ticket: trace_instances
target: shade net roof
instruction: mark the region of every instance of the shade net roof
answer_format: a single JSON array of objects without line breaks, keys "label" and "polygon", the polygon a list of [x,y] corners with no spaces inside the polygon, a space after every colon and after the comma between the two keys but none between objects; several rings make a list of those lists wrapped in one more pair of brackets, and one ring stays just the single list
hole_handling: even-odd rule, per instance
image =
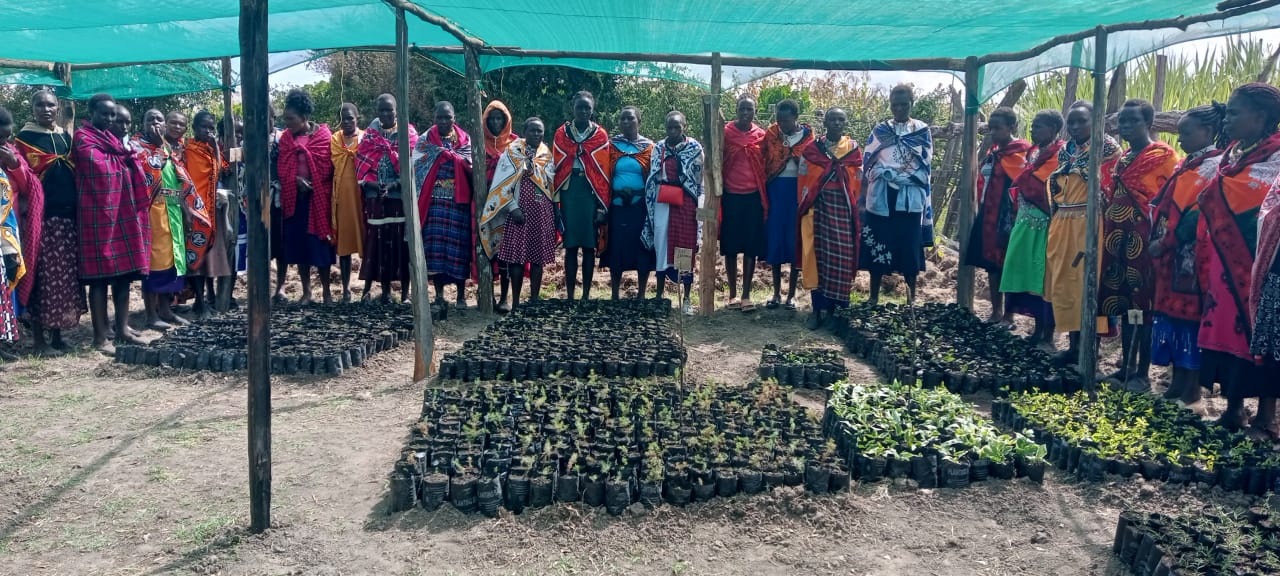
[{"label": "shade net roof", "polygon": [[[489,46],[540,50],[614,54],[637,53],[737,56],[797,60],[790,67],[822,69],[824,63],[855,60],[875,62],[912,58],[955,58],[1027,50],[1056,36],[1103,25],[1213,13],[1218,0],[1129,0],[1125,2],[1099,2],[1095,0],[1048,0],[1032,3],[996,3],[989,0],[918,0],[911,3],[876,0],[700,0],[561,0],[553,4],[491,0],[411,0]],[[123,63],[237,56],[240,0],[44,0],[8,6],[0,30],[6,37],[5,58],[78,64]],[[395,10],[381,0],[272,0],[269,4],[269,50],[273,52],[389,46],[395,42]],[[1113,33],[1109,62],[1116,63],[1182,41],[1275,27],[1280,19],[1280,6],[1263,11],[1179,29]],[[625,60],[484,56],[480,66],[486,71],[517,65],[558,64],[605,72],[672,79],[705,86],[710,71],[707,66]],[[1057,47],[1030,59],[984,66],[980,99],[988,98],[1017,79],[1070,64],[1088,68],[1092,61],[1091,39]],[[461,45],[453,35],[410,14],[407,18],[410,41],[421,47]],[[153,92],[171,89],[177,72],[158,69],[151,89],[143,67],[133,80],[115,83]],[[725,85],[741,84],[781,68],[725,68]],[[444,64],[461,71],[463,59],[456,55],[437,55]],[[0,79],[22,76],[11,70],[0,70]],[[200,78],[185,84],[200,89]],[[77,92],[86,91],[73,76]]]}]

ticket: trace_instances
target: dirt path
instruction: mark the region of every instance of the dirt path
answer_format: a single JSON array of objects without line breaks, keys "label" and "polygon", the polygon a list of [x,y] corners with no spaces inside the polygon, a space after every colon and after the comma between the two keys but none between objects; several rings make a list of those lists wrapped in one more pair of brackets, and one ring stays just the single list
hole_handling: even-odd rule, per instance
[{"label": "dirt path", "polygon": [[[859,485],[839,496],[812,497],[790,490],[611,518],[601,510],[562,505],[496,520],[461,515],[447,506],[435,513],[386,514],[387,476],[420,409],[422,390],[408,383],[411,352],[403,348],[378,356],[336,380],[277,378],[273,384],[274,528],[264,536],[247,536],[246,392],[243,374],[230,376],[120,367],[91,352],[55,360],[25,360],[0,372],[0,575],[248,574],[685,574],[1020,575],[1116,574],[1109,550],[1117,513],[1132,502],[1181,510],[1203,502],[1190,492],[1149,488],[1137,482],[1081,487],[1053,472],[1042,487],[1022,482],[990,483],[966,490],[918,491],[890,484]],[[770,311],[751,315],[727,311],[706,319],[685,319],[690,376],[736,386],[752,377],[763,344],[808,342],[838,347],[832,338],[804,330],[795,312]],[[438,348],[450,351],[481,330],[486,322],[472,311],[437,327]],[[850,357],[851,378],[874,379],[869,368]],[[802,390],[797,400],[820,410],[821,394]]]}]

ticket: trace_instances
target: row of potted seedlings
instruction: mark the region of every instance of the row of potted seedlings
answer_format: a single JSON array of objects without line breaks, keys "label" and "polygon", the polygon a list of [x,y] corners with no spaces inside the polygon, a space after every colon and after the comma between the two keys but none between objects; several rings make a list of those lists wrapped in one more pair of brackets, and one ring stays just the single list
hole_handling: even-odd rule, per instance
[{"label": "row of potted seedlings", "polygon": [[427,391],[422,419],[411,429],[411,439],[391,474],[392,511],[408,510],[416,505],[433,511],[447,502],[462,512],[497,516],[501,507],[516,513],[561,502],[582,502],[590,506],[602,506],[615,515],[637,502],[651,508],[666,503],[679,506],[716,497],[758,493],[779,486],[803,485],[813,494],[846,490],[851,477],[833,442],[826,440],[816,419],[772,383],[751,387],[722,387],[709,383],[683,386],[667,379],[580,381],[561,379]]},{"label": "row of potted seedlings", "polygon": [[1026,340],[996,326],[982,322],[969,311],[954,304],[931,303],[913,307],[890,304],[878,306],[861,303],[839,311],[836,332],[850,352],[861,355],[887,377],[907,382],[918,380],[928,388],[944,386],[952,392],[968,394],[983,390],[1001,394],[1005,391],[1035,389],[1056,393],[1069,393],[1081,389],[1082,382],[1078,373],[1056,364],[1049,355]]},{"label": "row of potted seedlings", "polygon": [[[411,338],[414,326],[411,308],[399,304],[370,302],[307,306],[290,305],[273,309],[271,315],[271,373],[276,374],[301,374],[340,375],[346,370],[362,365],[369,356],[394,348]],[[115,361],[125,364],[170,367],[201,371],[228,372],[245,369],[247,365],[247,321],[245,311],[237,311],[172,329],[159,338],[145,345],[127,345],[116,347]]]},{"label": "row of potted seedlings", "polygon": [[921,488],[945,487],[964,488],[977,481],[1026,477],[1037,483],[1044,479],[1046,448],[1022,433],[1004,434],[975,412],[974,408],[957,395],[940,388],[928,389],[913,384],[864,384],[839,382],[832,386],[824,418],[824,428],[837,442],[837,448],[856,477],[868,483],[886,478],[911,478]]},{"label": "row of potted seedlings", "polygon": [[1217,485],[1226,490],[1262,494],[1269,490],[1280,492],[1280,456],[1266,444],[1249,438],[1244,432],[1231,432],[1172,402],[1147,394],[1139,394],[1113,388],[1104,384],[1093,398],[1084,392],[1068,395],[1028,392],[1015,393],[1006,399],[997,399],[993,404],[993,418],[1016,429],[1030,428],[1039,440],[1048,446],[1050,461],[1059,468],[1076,474],[1080,480],[1099,482],[1108,474],[1185,484]]},{"label": "row of potted seedlings", "polygon": [[1130,511],[1120,513],[1112,549],[1123,564],[1140,576],[1173,576],[1259,575],[1280,574],[1280,514],[1273,506],[1263,505],[1245,510],[1208,506],[1194,514],[1178,516]]},{"label": "row of potted seedlings", "polygon": [[843,360],[836,350],[791,346],[783,347],[770,343],[764,347],[758,371],[761,380],[774,379],[779,383],[796,387],[824,389],[835,382],[846,379],[848,372]]},{"label": "row of potted seedlings", "polygon": [[529,302],[485,329],[478,337],[465,343],[461,349],[444,356],[439,365],[441,378],[469,381],[480,380],[531,380],[560,374],[583,379],[593,373],[609,378],[626,377],[674,376],[685,362],[685,352],[674,337],[669,324],[670,300],[571,301],[554,299]]}]

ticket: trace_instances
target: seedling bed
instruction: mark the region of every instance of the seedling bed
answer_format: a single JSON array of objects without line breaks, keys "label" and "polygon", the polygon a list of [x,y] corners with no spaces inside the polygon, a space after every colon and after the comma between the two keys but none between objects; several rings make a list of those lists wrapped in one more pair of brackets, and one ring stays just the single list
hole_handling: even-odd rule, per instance
[{"label": "seedling bed", "polygon": [[1102,482],[1108,473],[1130,478],[1138,473],[1146,479],[1182,484],[1218,485],[1225,490],[1261,494],[1269,490],[1280,492],[1280,455],[1271,450],[1269,445],[1251,439],[1243,432],[1231,432],[1172,402],[1146,394],[1136,394],[1104,385],[1094,399],[1082,392],[1069,395],[1028,392],[1012,394],[1008,399],[997,399],[993,404],[993,418],[1016,429],[1031,428],[1038,440],[1047,445],[1049,461],[1059,468],[1075,474],[1080,480]]},{"label": "seedling bed", "polygon": [[1272,506],[1259,506],[1243,510],[1208,507],[1193,514],[1173,517],[1162,514],[1125,511],[1120,514],[1112,550],[1134,574],[1160,576],[1271,575],[1280,573],[1280,516]]},{"label": "seedling bed", "polygon": [[669,322],[671,304],[669,300],[574,301],[555,299],[527,303],[486,328],[478,337],[468,341],[458,350],[445,356],[440,363],[440,378],[466,381],[531,380],[561,374],[583,379],[593,373],[606,378],[624,377],[674,376],[684,364],[685,353],[673,335]]},{"label": "seedling bed", "polygon": [[773,378],[779,383],[797,387],[825,389],[833,383],[847,378],[847,368],[839,354],[834,350],[789,346],[780,348],[775,344],[767,344],[763,350],[758,372],[761,380]]},{"label": "seedling bed", "polygon": [[773,383],[743,387],[724,387],[709,383],[682,385],[669,379],[620,379],[583,381],[559,379],[447,389],[433,388],[426,392],[422,418],[411,430],[411,439],[390,476],[394,511],[420,506],[433,511],[447,502],[462,512],[497,516],[501,507],[516,513],[561,502],[583,502],[616,515],[637,502],[651,508],[666,503],[680,506],[717,497],[758,493],[776,486],[804,485],[812,493],[845,491],[851,479],[832,442],[825,438],[816,418]]},{"label": "seedling bed", "polygon": [[942,385],[954,392],[967,394],[986,389],[994,393],[1032,389],[1058,393],[1080,390],[1082,383],[1077,372],[1056,365],[1050,356],[1032,344],[1006,330],[980,321],[967,310],[953,304],[927,304],[913,308],[889,304],[877,306],[862,303],[839,311],[836,331],[851,352],[862,355],[886,377],[906,382],[922,381],[927,389]]},{"label": "seedling bed", "polygon": [[1046,448],[1022,433],[1002,434],[959,396],[941,388],[927,389],[916,385],[896,383],[887,385],[838,382],[832,386],[823,421],[824,431],[837,441],[837,447],[854,476],[867,483],[887,478],[911,478],[921,488],[947,487],[962,488],[989,478],[1004,479],[1027,477],[1038,483],[1043,480]]},{"label": "seedling bed", "polygon": [[[394,348],[411,338],[413,331],[413,316],[410,308],[401,304],[365,303],[273,307],[271,315],[271,370],[273,374],[306,374],[339,375],[345,370],[361,365],[371,355]],[[142,346],[118,346],[115,358],[120,363],[224,372],[246,369],[247,363],[247,320],[245,311],[236,311],[170,330],[160,338]]]}]

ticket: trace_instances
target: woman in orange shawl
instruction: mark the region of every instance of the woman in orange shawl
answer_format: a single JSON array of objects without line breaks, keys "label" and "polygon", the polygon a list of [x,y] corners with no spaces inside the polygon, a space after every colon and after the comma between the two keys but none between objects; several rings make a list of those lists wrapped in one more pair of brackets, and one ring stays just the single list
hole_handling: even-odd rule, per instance
[{"label": "woman in orange shawl", "polygon": [[1149,252],[1152,256],[1154,292],[1151,347],[1152,363],[1161,366],[1172,366],[1172,382],[1163,397],[1191,404],[1200,400],[1199,372],[1201,360],[1198,337],[1202,295],[1196,275],[1196,229],[1200,218],[1197,198],[1216,174],[1223,152],[1217,145],[1222,133],[1222,120],[1226,105],[1215,103],[1188,110],[1178,122],[1178,142],[1188,156],[1179,165],[1158,196],[1152,201],[1153,217]]},{"label": "woman in orange shawl", "polygon": [[332,223],[336,253],[338,257],[343,295],[341,301],[345,303],[351,301],[350,283],[351,277],[352,255],[362,253],[365,230],[361,189],[357,179],[355,158],[364,133],[359,127],[359,110],[353,103],[343,103],[339,109],[340,130],[334,133],[330,142],[330,151],[334,173],[333,182]]},{"label": "woman in orange shawl", "polygon": [[800,268],[794,261],[796,255],[798,190],[797,177],[803,161],[803,152],[814,138],[812,128],[798,121],[800,112],[798,103],[790,98],[777,103],[774,125],[769,126],[761,145],[766,183],[766,196],[770,209],[766,216],[766,261],[772,266],[773,296],[766,304],[767,309],[776,309],[781,304],[782,264],[790,265],[788,291],[784,306],[790,310],[795,310],[794,298]]},{"label": "woman in orange shawl", "polygon": [[1007,326],[1012,324],[1012,313],[1004,309],[1000,291],[1001,279],[1006,253],[1017,212],[1016,202],[1011,192],[1014,182],[1027,166],[1027,155],[1032,147],[1029,142],[1012,137],[1018,121],[1016,113],[1010,108],[1001,107],[991,113],[988,124],[992,146],[983,163],[977,185],[977,199],[978,213],[969,236],[965,264],[981,268],[987,272],[991,307],[990,323],[999,322]]},{"label": "woman in orange shawl", "polygon": [[[721,206],[720,253],[725,259],[728,275],[729,300],[726,309],[755,310],[750,294],[757,258],[765,255],[765,220],[768,209],[768,199],[765,188],[765,174],[761,146],[766,131],[755,124],[756,104],[751,97],[743,97],[737,102],[737,121],[724,125],[723,177],[724,193]],[[737,300],[738,274],[737,257],[740,253],[743,257],[742,280],[742,301]]]},{"label": "woman in orange shawl", "polygon": [[862,153],[856,142],[843,134],[847,123],[847,113],[839,108],[831,108],[824,116],[825,138],[810,143],[803,152],[804,161],[799,182],[800,196],[798,210],[800,216],[797,259],[802,262],[804,287],[811,290],[813,311],[805,326],[814,331],[835,318],[834,313],[837,308],[847,307],[858,267],[859,249],[859,214],[858,205],[861,193]]},{"label": "woman in orange shawl", "polygon": [[581,269],[582,295],[583,301],[589,299],[597,251],[604,248],[602,240],[608,234],[602,234],[610,201],[612,166],[610,162],[612,149],[608,132],[593,121],[595,98],[590,92],[580,91],[573,96],[573,119],[557,129],[553,137],[552,149],[555,165],[554,198],[559,205],[564,246],[566,251],[565,271],[568,299],[575,299],[579,268],[578,254],[582,255]]},{"label": "woman in orange shawl", "polygon": [[1046,249],[1051,210],[1047,190],[1047,179],[1057,170],[1059,153],[1065,143],[1058,137],[1064,125],[1062,114],[1055,110],[1047,110],[1037,113],[1031,124],[1031,135],[1034,147],[1028,154],[1029,166],[1016,178],[1012,191],[1017,203],[1017,216],[1010,234],[999,288],[1005,295],[1005,314],[1020,314],[1032,317],[1036,323],[1030,339],[1033,343],[1052,342],[1054,325],[1053,308],[1045,299]]},{"label": "woman in orange shawl", "polygon": [[195,298],[192,310],[202,319],[207,319],[210,308],[215,301],[215,279],[232,275],[233,271],[229,257],[228,248],[232,240],[224,227],[217,226],[219,216],[229,200],[218,197],[218,184],[222,175],[227,169],[217,137],[217,119],[211,112],[201,111],[195,115],[192,123],[194,137],[186,139],[183,146],[185,166],[195,186],[197,194],[210,216],[208,221],[194,220],[188,239],[188,245],[203,247],[206,251],[203,258],[188,273]]},{"label": "woman in orange shawl", "polygon": [[1258,218],[1263,200],[1280,173],[1280,89],[1260,82],[1238,87],[1228,100],[1223,130],[1233,141],[1221,160],[1216,176],[1198,198],[1201,213],[1196,246],[1198,277],[1204,296],[1198,342],[1202,351],[1200,383],[1207,388],[1219,383],[1229,403],[1218,422],[1229,429],[1237,429],[1245,425],[1244,398],[1259,397],[1259,408],[1254,426],[1275,435],[1276,381],[1265,376],[1257,365],[1250,344],[1255,335],[1249,313],[1258,233]]},{"label": "woman in orange shawl", "polygon": [[1136,392],[1146,392],[1150,387],[1148,376],[1151,358],[1151,337],[1149,312],[1152,306],[1153,284],[1150,280],[1152,264],[1146,245],[1150,235],[1150,204],[1173,174],[1178,161],[1176,152],[1168,144],[1150,139],[1155,109],[1146,100],[1134,99],[1126,102],[1118,114],[1119,135],[1129,144],[1129,149],[1116,165],[1110,185],[1104,187],[1101,202],[1103,212],[1100,254],[1101,276],[1098,288],[1098,314],[1110,317],[1124,317],[1132,310],[1142,311],[1142,321],[1135,324],[1125,320],[1121,321],[1122,355],[1119,369],[1108,377]]},{"label": "woman in orange shawl", "polygon": [[[492,188],[496,167],[502,154],[510,144],[520,137],[513,132],[513,119],[506,105],[497,99],[487,105],[483,114],[485,121],[484,142],[486,158],[486,185]],[[511,280],[507,272],[507,266],[495,260],[492,264],[494,273],[500,284],[500,295],[494,309],[500,313],[509,312],[511,308],[508,302]]]}]

